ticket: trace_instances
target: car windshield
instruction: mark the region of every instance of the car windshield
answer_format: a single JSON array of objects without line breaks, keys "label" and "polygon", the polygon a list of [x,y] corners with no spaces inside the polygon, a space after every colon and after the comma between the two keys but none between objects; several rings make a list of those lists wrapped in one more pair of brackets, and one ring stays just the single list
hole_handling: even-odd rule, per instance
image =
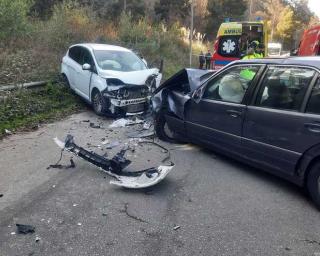
[{"label": "car windshield", "polygon": [[145,64],[137,55],[132,52],[128,51],[106,50],[95,50],[94,53],[97,63],[100,68],[104,70],[122,71],[125,72],[134,71],[138,71],[147,69],[146,65]]}]

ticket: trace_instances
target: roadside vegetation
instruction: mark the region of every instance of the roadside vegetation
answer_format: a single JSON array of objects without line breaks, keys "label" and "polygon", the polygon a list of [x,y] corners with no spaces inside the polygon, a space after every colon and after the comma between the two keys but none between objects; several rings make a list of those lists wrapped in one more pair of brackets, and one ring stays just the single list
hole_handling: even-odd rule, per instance
[{"label": "roadside vegetation", "polygon": [[7,134],[14,132],[18,128],[28,130],[37,129],[39,125],[45,121],[51,121],[56,120],[72,113],[78,112],[86,107],[84,103],[76,96],[63,84],[52,84],[50,83],[45,86],[34,89],[22,89],[11,92],[5,96],[5,100],[0,101],[0,138]]},{"label": "roadside vegetation", "polygon": [[[110,22],[102,19],[89,7],[80,5],[74,1],[66,1],[56,4],[52,9],[52,13],[49,19],[30,18],[29,11],[33,3],[22,0],[1,0],[0,5],[1,14],[0,22],[5,28],[0,30],[0,85],[17,84],[26,82],[43,80],[54,81],[58,80],[61,59],[70,45],[81,42],[94,42],[120,45],[132,49],[145,57],[151,66],[159,66],[160,58],[164,59],[165,67],[163,76],[167,77],[184,67],[188,65],[188,44],[183,38],[183,31],[177,24],[167,27],[163,24],[153,24],[145,18],[133,19],[130,13],[122,13],[117,22]],[[79,102],[78,97],[74,95],[66,88],[59,84],[53,83],[43,88],[18,90],[0,96],[0,136],[6,134],[5,130],[12,131],[23,128],[37,127],[39,123],[69,114],[79,110],[84,105]]]},{"label": "roadside vegetation", "polygon": [[[189,66],[189,50],[188,41],[190,33],[190,0],[50,0],[0,0],[0,85],[17,84],[26,82],[46,80],[51,81],[58,80],[61,59],[69,46],[75,43],[90,42],[116,44],[129,48],[142,55],[148,62],[151,67],[159,67],[160,59],[164,59],[164,80],[180,69]],[[319,21],[308,8],[299,8],[305,4],[305,0],[255,0],[251,1],[243,0],[194,0],[195,5],[194,18],[195,29],[192,33],[193,43],[193,67],[197,66],[198,59],[196,55],[202,50],[212,49],[214,37],[220,24],[225,18],[230,17],[236,20],[248,20],[258,16],[268,21],[270,28],[270,36],[285,43],[291,47],[294,38],[300,37],[296,33],[309,25]],[[65,113],[77,109],[79,104],[75,96],[54,84],[54,88],[64,95],[60,100],[55,99],[56,95],[46,88],[29,91],[23,90],[0,96],[0,134],[4,134],[4,129],[24,127],[30,123],[43,122],[61,110]],[[275,16],[277,12],[284,15]],[[32,113],[32,118],[31,116],[24,113]],[[24,111],[28,109],[33,109],[33,111]]]}]

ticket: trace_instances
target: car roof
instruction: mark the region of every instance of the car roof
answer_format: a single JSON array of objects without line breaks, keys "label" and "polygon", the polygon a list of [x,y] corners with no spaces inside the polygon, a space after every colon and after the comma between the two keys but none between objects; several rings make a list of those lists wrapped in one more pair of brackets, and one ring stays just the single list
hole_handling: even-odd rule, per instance
[{"label": "car roof", "polygon": [[286,65],[293,65],[308,66],[316,68],[320,70],[320,56],[309,56],[307,57],[297,57],[277,58],[268,58],[258,59],[242,60],[236,61],[233,63],[244,64],[242,63],[247,63],[254,64],[252,63],[263,64],[267,64]]},{"label": "car roof", "polygon": [[130,52],[130,50],[126,48],[114,45],[105,44],[89,43],[82,43],[80,44],[76,44],[71,46],[70,48],[76,46],[82,46],[88,48],[92,50],[108,50],[121,51],[125,51]]}]

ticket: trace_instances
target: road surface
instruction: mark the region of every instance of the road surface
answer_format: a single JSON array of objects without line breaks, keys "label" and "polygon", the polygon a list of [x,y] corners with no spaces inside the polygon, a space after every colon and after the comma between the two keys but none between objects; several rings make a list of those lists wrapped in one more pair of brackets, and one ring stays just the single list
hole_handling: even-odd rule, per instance
[{"label": "road surface", "polygon": [[[119,188],[109,184],[111,178],[82,160],[75,159],[76,168],[63,170],[57,169],[45,169],[48,165],[56,162],[60,154],[59,150],[51,139],[55,137],[64,138],[67,133],[73,134],[78,144],[103,153],[107,152],[91,145],[102,145],[102,138],[110,141],[119,140],[124,144],[127,140],[125,134],[128,128],[108,129],[111,119],[99,118],[90,112],[83,112],[58,122],[46,125],[34,132],[17,134],[6,138],[0,144],[0,194],[4,194],[0,199],[0,255],[76,255],[193,255],[320,255],[320,214],[302,190],[287,182],[197,146],[160,143],[171,150],[172,161],[177,165],[162,183],[151,189],[138,191]],[[159,150],[148,146],[130,156],[137,167],[154,165],[161,158]],[[15,223],[28,224],[35,226],[35,233],[24,235],[16,233]],[[104,127],[100,129],[90,128],[87,119]],[[61,163],[67,164],[71,155],[65,153]],[[108,152],[109,156],[114,152]]]}]

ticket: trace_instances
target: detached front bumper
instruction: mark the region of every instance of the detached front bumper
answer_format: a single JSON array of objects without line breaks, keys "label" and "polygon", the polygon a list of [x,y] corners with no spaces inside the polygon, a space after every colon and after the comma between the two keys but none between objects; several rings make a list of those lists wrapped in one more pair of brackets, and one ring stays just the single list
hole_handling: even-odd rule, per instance
[{"label": "detached front bumper", "polygon": [[143,98],[131,99],[110,99],[110,108],[111,112],[115,114],[120,113],[124,113],[128,115],[138,114],[143,113],[148,110],[149,104],[149,100],[148,96]]}]

